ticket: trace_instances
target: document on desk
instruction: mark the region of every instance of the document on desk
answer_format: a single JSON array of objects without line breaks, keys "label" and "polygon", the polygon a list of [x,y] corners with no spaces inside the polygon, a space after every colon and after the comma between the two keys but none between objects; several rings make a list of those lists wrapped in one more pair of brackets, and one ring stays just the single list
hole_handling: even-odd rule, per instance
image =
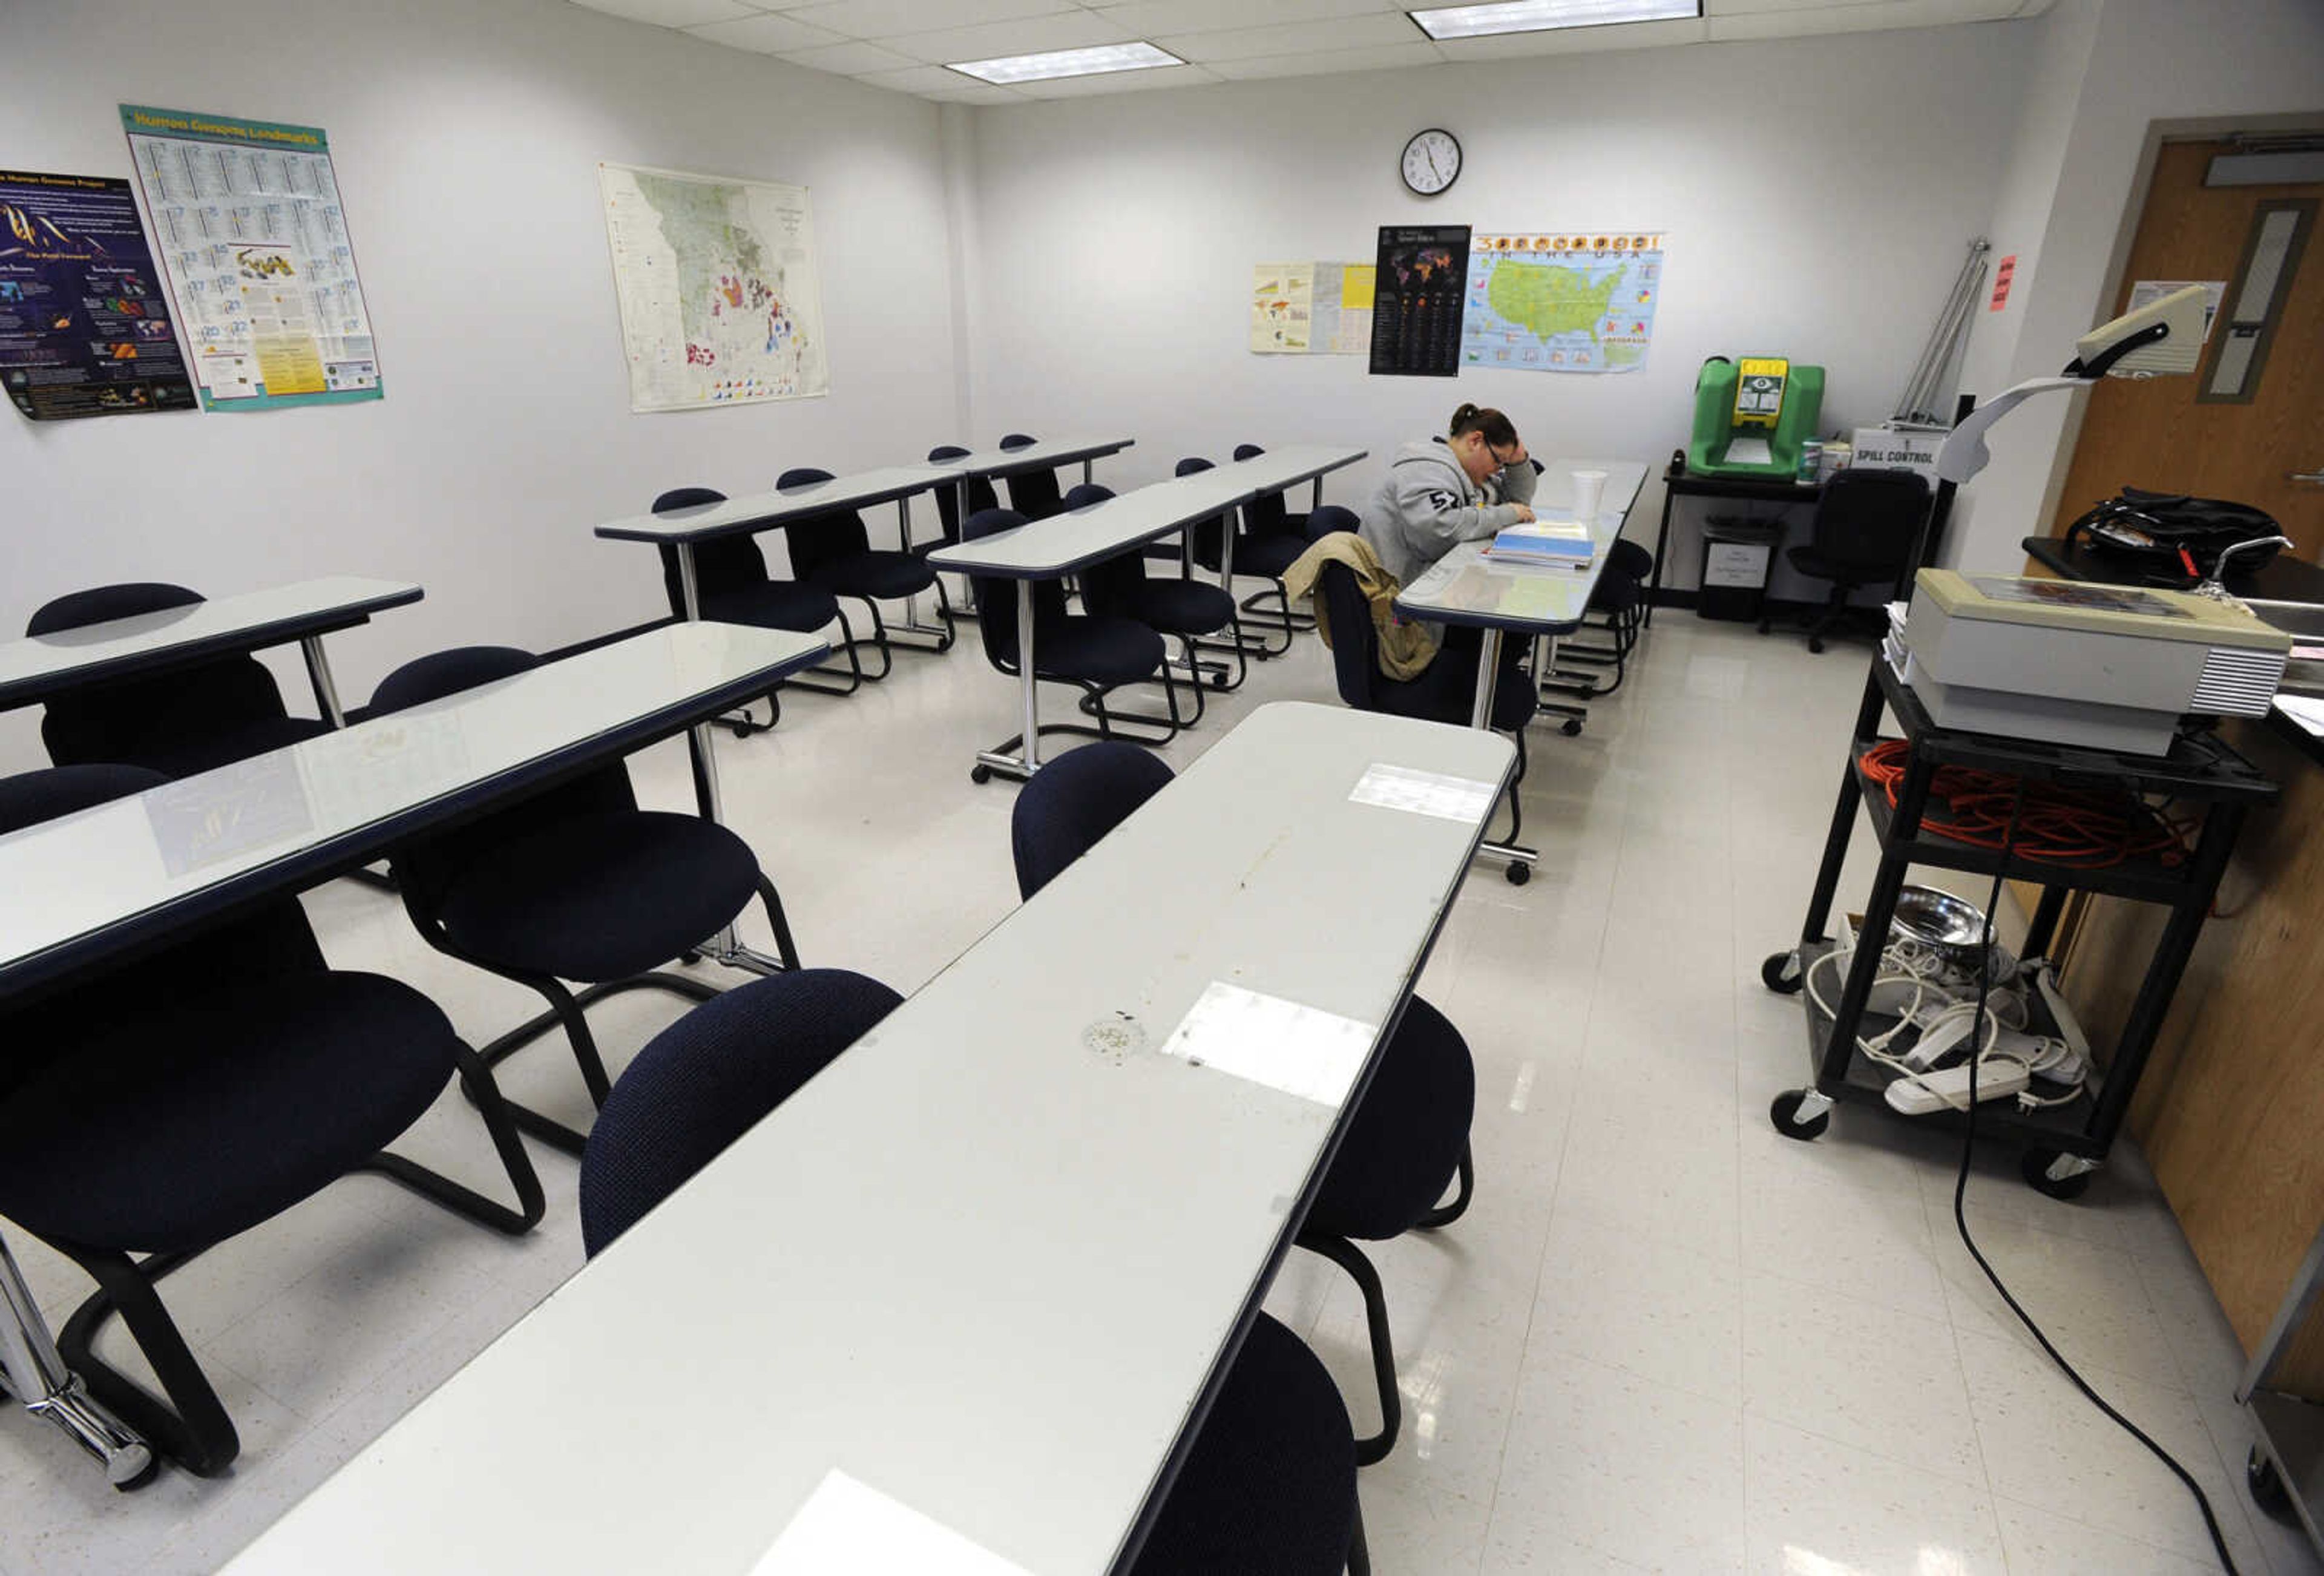
[{"label": "document on desk", "polygon": [[828,1472],[774,1544],[752,1569],[751,1576],[850,1576],[867,1571],[912,1571],[927,1576],[1028,1576],[1022,1568],[987,1551],[958,1533],[835,1468]]},{"label": "document on desk", "polygon": [[1342,1104],[1376,1037],[1377,1026],[1214,980],[1162,1046],[1161,1053],[1334,1108]]},{"label": "document on desk", "polygon": [[2282,694],[2279,694],[2274,700],[2275,707],[2312,736],[2324,737],[2324,699]]},{"label": "document on desk", "polygon": [[1499,793],[1494,784],[1452,775],[1382,763],[1369,767],[1350,794],[1350,801],[1458,821],[1473,822],[1481,818]]}]

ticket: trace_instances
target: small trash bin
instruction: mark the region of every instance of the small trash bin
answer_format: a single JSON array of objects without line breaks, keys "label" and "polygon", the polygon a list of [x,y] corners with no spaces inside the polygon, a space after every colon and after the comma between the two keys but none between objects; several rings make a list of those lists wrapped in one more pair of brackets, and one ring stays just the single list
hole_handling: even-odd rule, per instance
[{"label": "small trash bin", "polygon": [[1755,622],[1760,614],[1775,549],[1782,535],[1781,523],[1729,516],[1712,516],[1706,521],[1697,613],[1702,618]]}]

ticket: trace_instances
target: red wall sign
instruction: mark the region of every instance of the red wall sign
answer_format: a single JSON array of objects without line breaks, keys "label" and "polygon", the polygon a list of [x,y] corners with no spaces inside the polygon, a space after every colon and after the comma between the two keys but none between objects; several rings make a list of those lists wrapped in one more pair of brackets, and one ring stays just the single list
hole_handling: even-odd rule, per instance
[{"label": "red wall sign", "polygon": [[1988,309],[1993,313],[2004,310],[2009,294],[2018,254],[2012,253],[2000,259],[1997,266],[1995,280]]}]

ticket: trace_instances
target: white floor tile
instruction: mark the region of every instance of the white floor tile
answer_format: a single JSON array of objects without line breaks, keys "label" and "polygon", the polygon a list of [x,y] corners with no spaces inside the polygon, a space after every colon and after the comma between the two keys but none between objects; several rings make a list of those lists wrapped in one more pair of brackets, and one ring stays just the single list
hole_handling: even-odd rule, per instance
[{"label": "white floor tile", "polygon": [[2116,1533],[2002,1498],[1995,1501],[2012,1576],[2117,1576],[2135,1571],[2155,1576],[2196,1576],[2218,1571],[2215,1558],[2191,1558],[2121,1536]]},{"label": "white floor tile", "polygon": [[1656,1242],[1599,1222],[1585,1214],[1561,1212],[1553,1219],[1534,1313],[1530,1356],[1565,1352],[1730,1405],[1743,1396],[1741,1285],[1734,1267],[1675,1255]]},{"label": "white floor tile", "polygon": [[1906,1466],[1759,1417],[1746,1419],[1745,1504],[1749,1570],[1784,1572],[1887,1571],[1969,1576],[2004,1572],[2005,1560],[1991,1497],[1984,1488],[1936,1479]]}]

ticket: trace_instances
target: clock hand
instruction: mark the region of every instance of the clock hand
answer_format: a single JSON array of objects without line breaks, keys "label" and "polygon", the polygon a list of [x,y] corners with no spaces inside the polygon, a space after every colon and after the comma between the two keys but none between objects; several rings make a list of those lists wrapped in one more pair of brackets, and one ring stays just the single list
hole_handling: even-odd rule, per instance
[{"label": "clock hand", "polygon": [[1432,173],[1442,180],[1442,171],[1437,163],[1433,148],[1424,150],[1427,155]]}]

